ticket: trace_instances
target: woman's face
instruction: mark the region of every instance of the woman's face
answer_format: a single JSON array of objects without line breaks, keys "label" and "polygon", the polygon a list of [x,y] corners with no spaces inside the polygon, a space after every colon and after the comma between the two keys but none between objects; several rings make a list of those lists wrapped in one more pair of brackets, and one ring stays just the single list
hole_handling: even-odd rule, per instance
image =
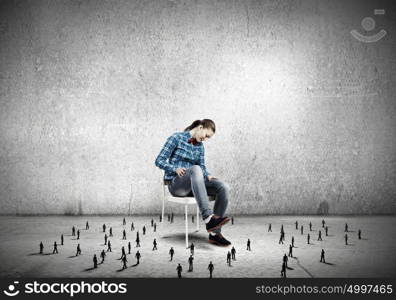
[{"label": "woman's face", "polygon": [[199,142],[205,141],[213,136],[214,134],[212,130],[213,129],[208,128],[204,128],[202,127],[204,126],[200,125],[197,130],[195,136],[196,140]]}]

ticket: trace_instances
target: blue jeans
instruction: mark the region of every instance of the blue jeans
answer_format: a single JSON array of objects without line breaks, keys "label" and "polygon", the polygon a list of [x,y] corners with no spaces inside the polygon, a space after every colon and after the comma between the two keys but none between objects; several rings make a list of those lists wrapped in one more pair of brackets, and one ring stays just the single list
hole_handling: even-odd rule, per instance
[{"label": "blue jeans", "polygon": [[[204,220],[213,213],[222,217],[224,217],[229,201],[229,186],[228,184],[217,179],[208,180],[203,174],[201,167],[198,165],[193,165],[192,167],[188,168],[183,176],[176,175],[168,186],[168,189],[171,194],[176,197],[195,197],[202,217]],[[209,202],[208,195],[215,196],[215,202],[213,210],[209,207]],[[217,233],[221,232],[221,228],[214,230]]]}]

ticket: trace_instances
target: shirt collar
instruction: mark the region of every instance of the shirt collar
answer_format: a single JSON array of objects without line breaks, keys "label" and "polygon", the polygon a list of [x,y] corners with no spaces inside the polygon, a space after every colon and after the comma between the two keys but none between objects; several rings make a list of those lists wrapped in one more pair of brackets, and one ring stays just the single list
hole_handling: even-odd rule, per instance
[{"label": "shirt collar", "polygon": [[[192,137],[189,131],[185,131],[184,133],[187,138],[188,139]],[[202,142],[198,142],[197,146],[198,145],[202,145]]]}]

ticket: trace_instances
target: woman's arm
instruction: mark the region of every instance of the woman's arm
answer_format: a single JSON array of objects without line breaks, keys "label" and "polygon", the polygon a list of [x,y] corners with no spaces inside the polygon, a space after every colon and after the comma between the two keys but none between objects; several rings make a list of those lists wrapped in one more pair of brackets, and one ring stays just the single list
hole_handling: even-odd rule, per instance
[{"label": "woman's arm", "polygon": [[158,155],[155,161],[155,165],[160,168],[166,171],[171,172],[175,172],[177,168],[169,163],[168,160],[176,147],[178,143],[177,137],[175,133],[173,135],[169,137]]},{"label": "woman's arm", "polygon": [[207,171],[205,164],[205,157],[204,159],[205,153],[204,146],[202,146],[202,151],[201,149],[199,160],[199,164],[203,172],[204,177],[206,177],[211,174]]}]

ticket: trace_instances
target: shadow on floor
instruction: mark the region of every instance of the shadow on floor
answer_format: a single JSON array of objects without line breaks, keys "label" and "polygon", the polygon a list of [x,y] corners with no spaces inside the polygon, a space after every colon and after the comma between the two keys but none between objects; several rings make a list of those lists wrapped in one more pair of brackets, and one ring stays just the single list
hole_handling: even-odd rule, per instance
[{"label": "shadow on floor", "polygon": [[[190,233],[188,238],[189,240],[188,244],[194,243],[195,245],[199,244],[199,248],[204,249],[211,249],[213,248],[212,244],[209,244],[208,239],[208,235],[200,233]],[[162,237],[162,239],[166,239],[168,243],[168,241],[176,244],[177,245],[184,245],[185,243],[185,233],[177,233],[173,234],[169,234],[165,236]]]}]

